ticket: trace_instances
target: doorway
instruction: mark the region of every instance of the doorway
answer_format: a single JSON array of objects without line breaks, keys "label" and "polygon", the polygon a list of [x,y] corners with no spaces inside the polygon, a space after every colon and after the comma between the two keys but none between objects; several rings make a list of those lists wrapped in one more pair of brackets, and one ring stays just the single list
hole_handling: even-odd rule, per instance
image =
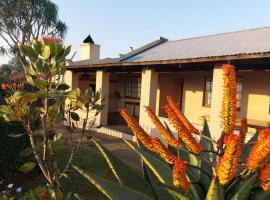
[{"label": "doorway", "polygon": [[180,111],[182,108],[183,90],[184,79],[179,79],[165,78],[161,78],[159,81],[160,98],[159,101],[159,116],[162,117],[167,117],[167,115],[164,110],[163,107],[167,102],[167,96],[171,96],[177,104],[178,102],[179,104]]}]

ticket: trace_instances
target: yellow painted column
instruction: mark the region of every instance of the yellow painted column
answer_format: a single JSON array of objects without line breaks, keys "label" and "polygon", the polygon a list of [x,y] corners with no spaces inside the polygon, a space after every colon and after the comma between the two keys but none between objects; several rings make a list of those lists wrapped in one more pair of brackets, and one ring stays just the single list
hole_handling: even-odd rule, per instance
[{"label": "yellow painted column", "polygon": [[220,136],[222,131],[221,120],[222,103],[223,97],[223,73],[222,66],[220,65],[216,65],[213,70],[213,74],[212,93],[211,109],[210,114],[210,128],[211,134],[214,139],[218,139]]},{"label": "yellow painted column", "polygon": [[64,78],[65,83],[70,86],[70,89],[75,89],[79,87],[79,74],[69,70],[68,69],[65,73]]},{"label": "yellow painted column", "polygon": [[96,117],[96,121],[97,125],[107,125],[108,117],[108,111],[109,93],[109,77],[110,79],[109,73],[102,70],[98,70],[96,73],[96,91],[100,91],[101,93],[101,97],[105,99],[102,102],[105,106],[98,116]]},{"label": "yellow painted column", "polygon": [[152,123],[147,114],[145,111],[144,105],[145,106],[149,106],[155,113],[156,111],[156,100],[158,84],[158,73],[153,69],[143,69],[142,71],[141,86],[141,90],[140,107],[140,111],[139,122],[142,127],[149,133],[152,127]]}]

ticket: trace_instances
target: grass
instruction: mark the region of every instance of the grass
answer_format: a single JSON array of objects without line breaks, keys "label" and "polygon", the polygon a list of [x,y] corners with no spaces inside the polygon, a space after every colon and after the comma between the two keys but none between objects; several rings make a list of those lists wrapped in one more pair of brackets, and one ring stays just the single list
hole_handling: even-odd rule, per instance
[{"label": "grass", "polygon": [[[106,162],[104,158],[98,150],[93,146],[89,147],[85,144],[80,147],[80,149],[75,156],[73,163],[77,165],[81,168],[87,172],[91,172],[115,182],[117,182],[116,178],[113,175]],[[89,182],[79,174],[71,168],[67,178],[62,178],[61,182],[64,192],[68,192],[77,193],[81,199],[92,200],[106,199],[106,197],[100,192]],[[124,185],[132,188],[153,197],[153,194],[150,186],[141,176],[136,170],[131,168],[124,163],[116,157],[110,153],[110,155],[115,166],[120,175],[120,177],[124,183]],[[60,167],[64,167],[66,162],[67,162],[70,151],[69,147],[62,141],[55,146],[55,155]],[[23,191],[28,191],[39,186],[44,186],[45,184],[44,180],[42,176],[39,176],[26,183],[23,187]]]}]

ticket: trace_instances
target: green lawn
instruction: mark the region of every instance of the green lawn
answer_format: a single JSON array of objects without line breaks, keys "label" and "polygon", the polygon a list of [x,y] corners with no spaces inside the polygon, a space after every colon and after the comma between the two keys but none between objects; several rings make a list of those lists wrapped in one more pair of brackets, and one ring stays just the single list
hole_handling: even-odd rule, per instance
[{"label": "green lawn", "polygon": [[[105,160],[100,153],[94,146],[88,147],[82,145],[79,151],[76,155],[73,163],[77,165],[87,172],[91,172],[113,181],[118,182],[117,181],[111,172]],[[71,170],[68,175],[68,178],[61,179],[61,183],[65,192],[69,192],[76,193],[83,199],[96,199],[106,199],[106,197],[102,194],[90,183],[75,171]],[[126,164],[114,156],[113,157],[113,162],[118,170],[123,181],[125,185],[149,195],[149,196],[153,196],[151,188],[143,179],[139,173],[134,169],[129,168]],[[56,156],[60,166],[64,166],[67,161],[70,151],[69,147],[62,142],[59,142],[55,148]],[[28,182],[23,185],[23,191],[27,191],[32,188],[39,186],[44,186],[45,182],[41,176],[39,176]]]}]

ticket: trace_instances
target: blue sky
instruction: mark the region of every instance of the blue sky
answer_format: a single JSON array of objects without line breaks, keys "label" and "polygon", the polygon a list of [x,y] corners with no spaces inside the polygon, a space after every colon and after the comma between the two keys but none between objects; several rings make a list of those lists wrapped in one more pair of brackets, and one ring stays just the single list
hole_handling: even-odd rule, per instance
[{"label": "blue sky", "polygon": [[[145,44],[153,40],[158,36],[162,36],[172,40],[190,37],[231,31],[259,27],[266,26],[270,26],[270,0],[185,0],[104,0],[53,0],[59,7],[59,14],[61,19],[66,22],[69,28],[65,41],[66,44],[72,44],[72,50],[78,52],[74,60],[77,60],[79,56],[79,46],[85,37],[90,33],[95,42],[101,45],[101,57],[113,57],[120,53],[124,53],[128,51],[130,46],[135,48]],[[0,63],[6,61],[1,58]]]}]

